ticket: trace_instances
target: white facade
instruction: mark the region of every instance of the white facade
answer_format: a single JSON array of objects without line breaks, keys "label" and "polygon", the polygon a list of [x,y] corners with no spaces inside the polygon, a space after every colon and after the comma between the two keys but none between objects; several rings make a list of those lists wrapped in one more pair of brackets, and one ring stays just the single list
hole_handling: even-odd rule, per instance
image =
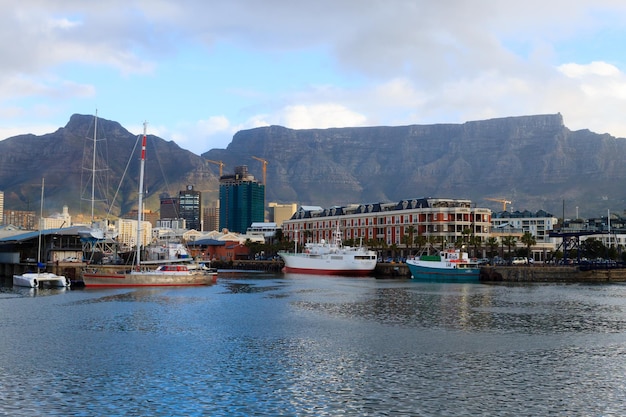
[{"label": "white facade", "polygon": [[[137,220],[127,219],[117,219],[116,225],[117,239],[120,243],[129,247],[135,247],[137,240]],[[152,239],[152,226],[150,222],[146,221],[142,221],[141,226],[141,239],[142,237],[141,245],[145,246],[151,243]]]},{"label": "white facade", "polygon": [[63,206],[63,210],[62,213],[57,213],[49,217],[45,217],[40,220],[41,230],[55,229],[72,226],[71,220],[71,216],[69,214],[68,206]]}]

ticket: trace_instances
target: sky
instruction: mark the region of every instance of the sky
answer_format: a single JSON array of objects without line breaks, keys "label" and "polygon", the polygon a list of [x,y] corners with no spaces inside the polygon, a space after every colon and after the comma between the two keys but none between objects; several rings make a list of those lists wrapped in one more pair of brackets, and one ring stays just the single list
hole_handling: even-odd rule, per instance
[{"label": "sky", "polygon": [[198,155],[214,148],[226,148],[238,130],[279,124],[292,129],[421,124],[456,123],[500,117],[562,113],[566,127],[626,137],[626,52],[626,3],[622,0],[526,0],[522,2],[495,0],[263,0],[119,0],[96,1],[74,0],[0,0],[0,55],[0,139],[27,133],[46,134],[66,125],[72,113],[93,114],[117,122],[137,135],[147,120],[149,133],[171,141]]}]

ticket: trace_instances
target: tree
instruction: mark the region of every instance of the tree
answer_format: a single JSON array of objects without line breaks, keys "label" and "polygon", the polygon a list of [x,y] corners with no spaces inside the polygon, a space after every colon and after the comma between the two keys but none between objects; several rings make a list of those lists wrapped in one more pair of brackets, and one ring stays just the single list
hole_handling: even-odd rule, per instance
[{"label": "tree", "polygon": [[502,240],[504,246],[505,244],[508,248],[508,257],[510,260],[511,247],[515,245],[516,245],[517,241],[516,237],[512,236],[504,236]]},{"label": "tree", "polygon": [[408,238],[406,243],[410,254],[412,253],[412,249],[414,241],[414,235],[416,231],[416,228],[412,225],[411,225],[406,228],[405,234],[406,233],[404,237],[403,235],[403,241],[405,236]]},{"label": "tree", "polygon": [[537,243],[535,237],[529,232],[525,232],[521,238],[521,242],[526,246],[527,250],[527,257],[530,258],[532,257],[531,251],[531,247]]},{"label": "tree", "polygon": [[415,243],[417,246],[417,253],[420,254],[422,250],[423,247],[428,243],[428,239],[424,236],[420,234],[417,234],[419,235],[415,237]]},{"label": "tree", "polygon": [[497,254],[498,243],[497,238],[493,237],[489,237],[487,241],[487,245],[489,248],[489,256],[492,257],[493,257],[496,252]]}]

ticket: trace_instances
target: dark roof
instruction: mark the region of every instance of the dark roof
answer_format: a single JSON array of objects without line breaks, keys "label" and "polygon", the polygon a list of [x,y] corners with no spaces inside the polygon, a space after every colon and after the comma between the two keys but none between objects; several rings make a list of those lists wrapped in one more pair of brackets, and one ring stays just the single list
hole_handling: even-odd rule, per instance
[{"label": "dark roof", "polygon": [[[84,230],[86,226],[71,226],[73,227],[54,229],[49,229],[41,231],[41,235],[44,236],[56,235],[57,236],[79,236],[79,230]],[[0,239],[0,243],[21,242],[30,240],[38,238],[40,231],[28,231],[27,232],[5,237]]]}]

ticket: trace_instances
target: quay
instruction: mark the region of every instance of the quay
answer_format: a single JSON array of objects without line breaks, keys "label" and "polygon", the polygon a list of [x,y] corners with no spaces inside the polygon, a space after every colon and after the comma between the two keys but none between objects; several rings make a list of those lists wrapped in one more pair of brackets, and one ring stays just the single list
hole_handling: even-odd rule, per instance
[{"label": "quay", "polygon": [[[593,269],[580,268],[576,266],[539,265],[503,266],[485,266],[481,268],[480,282],[544,283],[597,283],[626,282],[626,268],[620,267],[601,267]],[[280,272],[285,264],[280,260],[271,260],[267,261],[253,260],[238,260],[234,261],[213,261],[210,266],[224,270],[251,270],[272,273]],[[410,272],[406,263],[377,263],[373,275],[382,279],[410,279]],[[46,271],[65,276],[74,282],[80,279],[81,270],[85,267],[85,263],[56,262],[46,264]],[[0,263],[0,276],[7,277],[36,269],[36,263]],[[119,269],[126,269],[128,266],[119,265]]]}]

